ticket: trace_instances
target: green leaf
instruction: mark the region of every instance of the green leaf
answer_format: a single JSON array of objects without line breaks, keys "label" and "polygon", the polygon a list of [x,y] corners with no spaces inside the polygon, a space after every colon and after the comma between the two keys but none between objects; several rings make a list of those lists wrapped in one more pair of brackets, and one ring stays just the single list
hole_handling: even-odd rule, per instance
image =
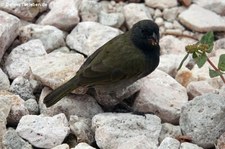
[{"label": "green leaf", "polygon": [[195,59],[196,63],[200,69],[203,65],[204,65],[207,60],[207,56],[206,53],[202,53],[201,55],[196,58]]},{"label": "green leaf", "polygon": [[220,55],[218,66],[218,67],[221,71],[225,71],[225,54],[221,54],[223,55]]},{"label": "green leaf", "polygon": [[213,78],[221,75],[223,73],[210,69],[209,67],[209,74],[211,78]]},{"label": "green leaf", "polygon": [[181,70],[180,69],[182,66],[185,60],[188,58],[189,54],[190,53],[187,53],[181,62],[177,70]]},{"label": "green leaf", "polygon": [[200,41],[200,43],[204,44],[208,44],[209,46],[208,50],[205,52],[210,53],[211,52],[213,48],[214,36],[213,32],[211,31],[209,32],[208,32],[204,35],[203,36]]},{"label": "green leaf", "polygon": [[195,51],[192,55],[193,60],[194,59],[198,58],[198,56],[196,52]]}]

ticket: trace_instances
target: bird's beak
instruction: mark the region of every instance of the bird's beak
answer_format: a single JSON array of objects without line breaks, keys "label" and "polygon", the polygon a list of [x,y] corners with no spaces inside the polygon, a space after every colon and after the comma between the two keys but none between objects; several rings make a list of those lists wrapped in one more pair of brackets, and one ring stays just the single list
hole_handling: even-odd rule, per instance
[{"label": "bird's beak", "polygon": [[159,43],[159,36],[158,38],[157,34],[153,33],[153,34],[149,40],[149,43],[153,45],[158,45]]}]

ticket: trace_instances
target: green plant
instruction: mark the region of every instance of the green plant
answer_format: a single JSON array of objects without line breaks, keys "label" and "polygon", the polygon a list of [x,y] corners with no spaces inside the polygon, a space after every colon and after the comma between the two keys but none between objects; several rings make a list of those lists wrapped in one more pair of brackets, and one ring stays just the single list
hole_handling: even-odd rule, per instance
[{"label": "green plant", "polygon": [[211,65],[213,69],[210,69],[209,67],[209,75],[211,78],[219,76],[225,84],[225,79],[223,75],[224,73],[225,75],[225,54],[220,55],[219,61],[217,66],[211,61],[207,55],[207,53],[211,53],[213,49],[214,35],[212,31],[211,31],[203,35],[203,36],[200,41],[192,45],[187,45],[185,48],[187,53],[181,62],[178,69],[179,70],[182,66],[185,60],[188,58],[189,54],[192,54],[192,57],[195,61],[199,68],[201,68],[206,62],[206,61]]}]

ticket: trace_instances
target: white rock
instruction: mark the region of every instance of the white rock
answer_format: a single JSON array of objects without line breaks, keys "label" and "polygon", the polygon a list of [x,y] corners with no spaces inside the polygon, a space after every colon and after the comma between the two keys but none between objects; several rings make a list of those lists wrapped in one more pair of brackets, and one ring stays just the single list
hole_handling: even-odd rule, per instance
[{"label": "white rock", "polygon": [[[105,148],[116,149],[123,143],[132,139],[139,137],[137,145],[138,143],[141,147],[140,141],[144,139],[140,139],[140,137],[147,137],[149,143],[150,141],[155,147],[158,143],[158,139],[161,128],[161,121],[157,116],[148,114],[144,117],[145,116],[141,116],[129,114],[125,114],[103,113],[104,114],[99,114],[93,117],[92,122],[92,126],[95,132],[95,137],[97,145],[101,148]],[[147,141],[144,141],[145,146],[147,145]]]},{"label": "white rock", "polygon": [[168,0],[170,1],[166,0],[159,0],[155,1],[151,0],[145,0],[145,4],[150,7],[162,9],[173,7],[177,6],[178,4],[177,0]]},{"label": "white rock", "polygon": [[78,23],[79,23],[80,19],[78,13],[78,9],[80,1],[76,0],[66,0],[68,1],[60,0],[55,0],[51,2],[49,6],[50,10],[45,17],[41,20],[40,24],[49,25],[51,25],[63,30],[69,31],[70,30]]},{"label": "white rock", "polygon": [[29,81],[29,80],[21,76],[20,76],[16,78],[15,78],[12,83],[10,87],[10,91],[20,96],[22,99],[27,100],[31,98],[34,98],[35,100],[35,96],[33,94],[33,89],[30,82]]},{"label": "white rock", "polygon": [[6,50],[11,44],[17,36],[18,34],[18,29],[20,25],[20,20],[16,17],[5,12],[0,10],[1,25],[0,30],[0,62]]},{"label": "white rock", "polygon": [[180,126],[182,131],[184,135],[192,137],[191,138],[193,143],[194,143],[204,148],[209,148],[214,147],[214,145],[217,139],[225,130],[225,125],[224,127],[225,120],[224,116],[225,112],[225,101],[223,97],[219,95],[215,94],[204,94],[204,95],[196,97],[187,104],[182,107],[180,119]]},{"label": "white rock", "polygon": [[164,24],[165,28],[168,29],[172,29],[173,28],[173,24],[170,22],[165,21]]},{"label": "white rock", "polygon": [[75,115],[71,115],[70,118],[69,122],[70,128],[72,132],[76,137],[77,138],[77,142],[85,142],[91,144],[93,141],[94,143],[94,134],[92,130],[91,129],[91,120],[90,118],[80,117],[79,117]]},{"label": "white rock", "polygon": [[0,82],[0,90],[8,90],[10,86],[10,82],[7,75],[3,72],[1,68],[0,69],[0,79],[1,77]]},{"label": "white rock", "polygon": [[225,0],[193,0],[193,4],[194,3],[202,7],[215,12],[218,14],[223,15],[225,15]]},{"label": "white rock", "polygon": [[65,34],[60,30],[53,26],[47,25],[42,25],[30,24],[25,26],[24,26],[21,28],[20,29],[19,35],[20,41],[25,42],[32,39],[40,39],[42,42],[44,46],[47,51],[48,52],[49,52],[57,48],[61,47],[65,45],[65,40],[64,42],[65,36]]},{"label": "white rock", "polygon": [[186,142],[182,142],[184,143],[181,143],[180,149],[203,149],[203,148],[198,146],[198,145]]},{"label": "white rock", "polygon": [[181,107],[187,103],[188,102],[188,98],[187,94],[186,89],[182,86],[174,79],[164,72],[163,72],[159,70],[155,70],[153,73],[144,78],[140,80],[143,84],[141,89],[134,103],[134,109],[137,109],[137,111],[148,112],[152,112],[159,116],[164,122],[168,122],[174,124],[178,124],[180,115]]},{"label": "white rock", "polygon": [[173,26],[175,29],[179,29],[183,31],[184,30],[186,29],[177,21],[175,19],[173,22]]},{"label": "white rock", "polygon": [[192,30],[200,32],[215,31],[225,31],[225,19],[213,12],[198,6],[199,5],[192,4],[186,11],[182,12],[179,16],[179,21],[185,26],[191,29]]},{"label": "white rock", "polygon": [[[218,39],[218,40],[214,42],[214,49],[212,50],[224,49],[225,49],[225,38],[220,38],[222,39]],[[212,52],[213,52],[214,51],[212,51]]]},{"label": "white rock", "polygon": [[177,126],[173,125],[169,123],[164,123],[163,122],[162,127],[159,138],[159,142],[162,142],[165,138],[169,137],[170,138],[175,138],[179,136],[182,136],[182,133],[179,125]]},{"label": "white rock", "polygon": [[14,79],[19,76],[29,76],[30,73],[29,60],[34,58],[35,57],[43,55],[47,54],[46,53],[45,49],[42,43],[39,39],[35,39],[37,40],[30,40],[30,41],[19,46],[13,49],[7,58],[5,64],[5,68],[8,74],[11,79]]},{"label": "white rock", "polygon": [[149,141],[149,140],[146,136],[142,135],[140,136],[130,138],[118,145],[117,149],[157,149],[157,148],[156,144],[153,143]]},{"label": "white rock", "polygon": [[31,21],[38,15],[40,11],[46,10],[47,6],[47,3],[42,3],[37,1],[37,2],[33,0],[15,0],[11,1],[5,0],[1,0],[0,3],[0,9],[1,9],[7,12],[15,15],[19,17],[24,20]]},{"label": "white rock", "polygon": [[10,112],[7,118],[7,124],[11,125],[12,126],[16,126],[19,122],[21,118],[25,115],[28,115],[29,113],[28,109],[25,107],[24,100],[17,95],[8,95],[10,100],[11,100],[11,104],[12,102]]},{"label": "white rock", "polygon": [[202,80],[204,81],[194,81],[190,82],[187,86],[187,91],[190,99],[192,99],[197,96],[203,95],[203,94],[215,92],[216,89],[209,84],[206,80]]},{"label": "white rock", "polygon": [[161,53],[162,55],[165,54],[177,54],[181,53],[182,54],[186,54],[185,49],[186,44],[177,38],[173,36],[169,35],[165,36],[163,36],[160,40]]},{"label": "white rock", "polygon": [[126,25],[127,24],[129,29],[136,23],[141,20],[147,19],[152,20],[152,18],[150,14],[148,9],[147,8],[144,4],[130,3],[126,5],[125,4],[123,11],[126,21]]},{"label": "white rock", "polygon": [[94,22],[82,22],[78,24],[67,37],[66,42],[68,46],[72,49],[76,49],[78,51],[83,53],[87,55],[90,55],[96,50],[107,42],[111,39],[120,34],[121,34],[121,31],[118,29],[102,25],[98,23]]},{"label": "white rock", "polygon": [[40,110],[42,114],[48,115],[52,116],[61,113],[65,113],[68,119],[72,115],[76,115],[80,117],[91,118],[95,115],[99,113],[102,113],[103,111],[94,98],[88,95],[70,95],[65,97],[58,102],[54,105],[48,108],[47,109],[43,102],[43,98],[51,91],[47,88],[44,88],[40,96],[39,103]]},{"label": "white rock", "polygon": [[97,1],[99,0],[82,0],[79,8],[80,12],[80,16],[81,16],[83,22],[88,21],[92,21],[97,22],[98,20],[98,16],[101,10],[101,6],[99,2]]},{"label": "white rock", "polygon": [[54,89],[65,83],[67,81],[74,76],[84,61],[84,57],[82,55],[75,53],[52,52],[52,53],[42,56],[30,59],[30,67],[33,75],[36,79],[36,80],[40,81],[45,85],[50,87]]},{"label": "white rock", "polygon": [[101,11],[99,17],[99,22],[104,25],[118,28],[124,23],[125,19],[122,13],[107,13],[103,11]]},{"label": "white rock", "polygon": [[163,16],[161,15],[163,15],[161,10],[160,9],[156,9],[154,12],[154,18],[161,17]]},{"label": "white rock", "polygon": [[181,149],[179,148],[180,146],[180,142],[177,140],[173,138],[167,137],[161,142],[161,143],[159,147],[157,148],[160,149]]},{"label": "white rock", "polygon": [[163,18],[166,20],[171,22],[175,20],[178,14],[178,9],[180,8],[176,7],[173,7],[175,8],[164,9],[163,12]]},{"label": "white rock", "polygon": [[[158,67],[157,67],[158,69],[163,71],[174,77],[175,75],[176,77],[178,66],[179,68],[180,63],[182,60],[184,56],[185,55],[179,54],[163,54],[165,55],[161,55],[160,58],[160,62]],[[183,64],[186,65],[188,61],[188,60]]]},{"label": "white rock", "polygon": [[63,144],[59,145],[55,147],[51,148],[54,149],[70,149],[69,145],[67,144]]},{"label": "white rock", "polygon": [[155,23],[159,26],[162,26],[164,24],[164,20],[160,17],[158,17],[155,19]]},{"label": "white rock", "polygon": [[225,97],[225,85],[223,85],[219,91],[219,94],[224,97]]},{"label": "white rock", "polygon": [[76,148],[70,148],[73,149],[96,149],[94,148],[88,144],[86,143],[79,143],[79,144],[74,147]]},{"label": "white rock", "polygon": [[65,138],[69,133],[68,121],[67,120],[65,115],[63,114],[59,114],[52,117],[46,117],[42,116],[32,115],[23,116],[18,125],[16,129],[17,133],[23,138],[29,141],[33,146],[41,148],[51,148],[61,144]]}]

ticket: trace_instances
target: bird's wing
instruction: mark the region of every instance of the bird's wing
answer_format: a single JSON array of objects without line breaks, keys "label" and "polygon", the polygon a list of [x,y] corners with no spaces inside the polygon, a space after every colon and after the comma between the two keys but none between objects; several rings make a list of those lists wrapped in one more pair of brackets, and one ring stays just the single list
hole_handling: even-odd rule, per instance
[{"label": "bird's wing", "polygon": [[110,83],[117,82],[124,79],[128,79],[136,76],[137,77],[144,71],[145,65],[145,59],[143,53],[138,49],[134,46],[129,37],[127,37],[126,33],[116,37],[116,38],[110,41],[99,49],[92,55],[91,55],[81,67],[81,68],[78,73],[79,76],[83,83],[83,84],[88,85],[93,85],[106,84]]}]

